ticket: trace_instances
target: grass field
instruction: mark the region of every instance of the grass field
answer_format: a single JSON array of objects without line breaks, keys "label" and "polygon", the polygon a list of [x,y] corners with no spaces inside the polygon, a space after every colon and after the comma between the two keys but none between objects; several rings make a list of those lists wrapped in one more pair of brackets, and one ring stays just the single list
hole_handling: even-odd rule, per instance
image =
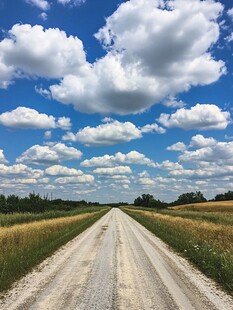
[{"label": "grass field", "polygon": [[11,226],[17,224],[29,223],[31,222],[57,218],[64,217],[68,217],[80,214],[89,213],[99,211],[103,209],[103,207],[89,206],[87,207],[80,207],[76,209],[69,211],[50,211],[39,213],[22,213],[4,214],[0,214],[0,227]]},{"label": "grass field", "polygon": [[168,209],[175,210],[197,211],[208,212],[222,212],[233,213],[233,201],[231,200],[229,201],[221,201],[207,202],[203,203],[189,204],[178,206],[171,207]]},{"label": "grass field", "polygon": [[9,288],[15,280],[19,279],[22,275],[26,274],[29,270],[55,251],[61,246],[76,236],[109,211],[109,208],[102,209],[91,213],[85,213],[67,217],[63,217],[38,221],[34,222],[6,227],[0,227],[0,291],[3,291]]},{"label": "grass field", "polygon": [[[220,284],[229,292],[233,295],[233,213],[217,212],[217,204],[215,209],[212,207],[212,213],[207,212],[187,211],[187,209],[183,208],[158,212],[154,210],[142,210],[135,208],[122,208],[125,212],[150,230],[197,266],[208,276],[214,279]],[[207,207],[209,211],[210,206]]]}]

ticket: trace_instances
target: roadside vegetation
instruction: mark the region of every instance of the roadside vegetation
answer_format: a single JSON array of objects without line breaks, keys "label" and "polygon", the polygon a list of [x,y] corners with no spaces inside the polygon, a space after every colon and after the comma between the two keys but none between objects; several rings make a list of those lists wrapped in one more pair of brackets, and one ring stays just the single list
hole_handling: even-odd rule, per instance
[{"label": "roadside vegetation", "polygon": [[[155,209],[139,207],[126,207],[121,209],[147,228],[197,266],[208,276],[214,279],[233,295],[233,201],[229,201],[228,206],[227,213],[219,210],[224,210],[219,208],[219,202],[211,202],[208,206],[208,212],[200,211],[189,211],[185,208],[163,209]],[[196,210],[194,207],[190,210]]]},{"label": "roadside vegetation", "polygon": [[102,210],[104,208],[102,207],[91,206],[88,206],[84,207],[79,207],[73,210],[65,211],[61,211],[57,210],[53,211],[49,211],[38,213],[28,213],[30,212],[22,213],[16,213],[0,214],[0,227],[12,226],[13,225],[27,223],[44,220],[57,218],[74,216],[80,214],[86,213],[90,213]]},{"label": "roadside vegetation", "polygon": [[[180,195],[177,200],[173,201],[174,202],[167,203],[163,201],[157,200],[152,196],[154,195],[147,194],[143,194],[135,199],[134,201],[134,205],[136,206],[152,208],[161,209],[168,208],[176,206],[178,206],[177,209],[180,209],[182,205],[187,205],[186,208],[190,208],[191,209],[193,208],[193,204],[195,204],[195,208],[198,208],[198,206],[204,206],[207,201],[202,192],[198,191],[194,192],[185,193]],[[216,195],[214,199],[210,201],[210,209],[211,207],[211,202],[217,201],[221,201],[221,204],[218,206],[225,207],[227,203],[227,201],[233,200],[233,191],[228,191],[227,193],[221,194]]]},{"label": "roadside vegetation", "polygon": [[[51,216],[51,213],[31,214],[22,214],[21,222],[31,219],[34,222],[14,225],[19,220],[19,214],[7,215],[9,224],[14,226],[6,227],[0,227],[0,291],[4,291],[10,287],[14,281],[24,275],[56,250],[90,226],[97,220],[109,211],[110,208],[93,208],[95,207],[84,210],[74,211],[74,215],[67,211],[66,217],[59,217],[56,212]],[[14,216],[14,221],[9,217]],[[47,219],[50,216],[56,218]],[[38,216],[42,217],[34,219]]]},{"label": "roadside vegetation", "polygon": [[201,203],[192,203],[183,205],[173,206],[175,207],[170,207],[168,208],[172,210],[191,211],[211,212],[218,212],[233,213],[233,198],[232,196],[232,200],[222,201],[216,201],[218,200]]}]

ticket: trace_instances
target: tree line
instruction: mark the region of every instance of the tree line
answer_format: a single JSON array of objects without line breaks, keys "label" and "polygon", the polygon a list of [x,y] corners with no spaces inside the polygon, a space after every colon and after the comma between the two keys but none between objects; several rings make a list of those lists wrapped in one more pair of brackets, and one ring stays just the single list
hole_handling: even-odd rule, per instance
[{"label": "tree line", "polygon": [[40,195],[33,192],[26,197],[22,198],[16,195],[10,195],[7,197],[1,193],[0,198],[0,213],[23,213],[27,212],[34,213],[39,213],[47,211],[68,211],[73,210],[79,207],[83,207],[91,205],[99,205],[99,202],[89,203],[84,200],[77,201],[57,199],[51,200],[47,196],[41,197]]},{"label": "tree line", "polygon": [[[203,202],[207,202],[207,200],[204,196],[202,192],[198,191],[194,192],[186,193],[180,195],[176,201],[169,203],[164,202],[164,201],[157,200],[152,196],[154,195],[147,194],[143,194],[135,199],[134,201],[134,205],[136,206],[140,206],[160,209],[169,207],[170,206],[182,205],[186,204]],[[213,201],[233,200],[233,191],[228,191],[228,192],[224,194],[220,194],[216,195]]]}]

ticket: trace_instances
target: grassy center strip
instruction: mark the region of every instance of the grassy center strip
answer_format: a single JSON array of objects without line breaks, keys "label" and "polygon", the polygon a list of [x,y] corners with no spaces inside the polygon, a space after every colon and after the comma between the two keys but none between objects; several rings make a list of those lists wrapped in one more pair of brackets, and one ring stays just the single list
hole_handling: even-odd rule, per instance
[{"label": "grassy center strip", "polygon": [[109,208],[96,212],[76,215],[71,217],[60,218],[40,221],[27,224],[17,225],[10,227],[4,227],[0,228],[0,292],[10,288],[11,284],[25,274],[64,244],[75,237],[87,228],[109,211]]},{"label": "grassy center strip", "polygon": [[182,218],[165,215],[149,211],[126,209],[121,209],[132,217],[184,256],[188,258],[192,262],[203,272],[208,276],[214,279],[233,295],[233,231],[232,226],[228,225],[216,224],[209,222]]}]

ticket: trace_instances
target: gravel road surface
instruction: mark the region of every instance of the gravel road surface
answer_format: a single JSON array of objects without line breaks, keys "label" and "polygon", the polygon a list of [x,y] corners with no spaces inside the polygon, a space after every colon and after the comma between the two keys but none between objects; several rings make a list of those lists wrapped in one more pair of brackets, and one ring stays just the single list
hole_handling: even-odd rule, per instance
[{"label": "gravel road surface", "polygon": [[118,209],[113,209],[91,227],[64,246],[52,256],[44,261],[39,267],[18,282],[0,301],[0,310],[24,309],[57,310],[73,309],[88,310],[124,309],[145,310],[153,309],[166,310],[182,309],[186,310],[197,309],[224,310],[233,309],[233,299],[217,288],[213,282],[208,279],[195,269],[184,259],[178,256],[164,243],[135,221]]}]

